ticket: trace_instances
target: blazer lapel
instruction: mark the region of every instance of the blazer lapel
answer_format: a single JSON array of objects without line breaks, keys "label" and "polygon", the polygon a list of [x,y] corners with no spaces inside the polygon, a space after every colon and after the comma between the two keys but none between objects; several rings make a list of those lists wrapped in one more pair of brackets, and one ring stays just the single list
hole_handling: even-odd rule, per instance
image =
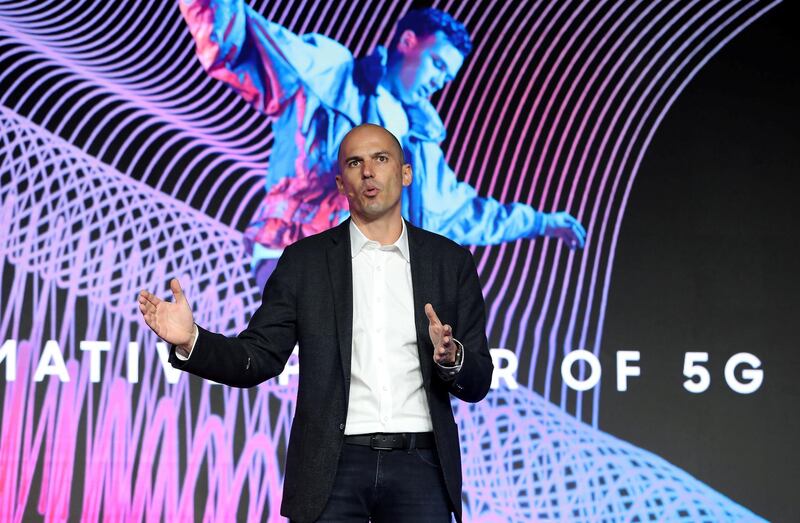
[{"label": "blazer lapel", "polygon": [[350,245],[349,226],[350,218],[331,231],[331,241],[326,252],[328,269],[333,293],[333,300],[338,342],[341,357],[343,377],[346,389],[346,396],[349,396],[349,386],[351,367],[353,307],[352,260]]},{"label": "blazer lapel", "polygon": [[406,222],[408,234],[414,307],[414,312],[418,350],[424,386],[428,388],[431,377],[433,356],[428,329],[429,322],[424,310],[425,304],[429,302],[434,284],[431,259],[432,254],[427,247],[424,237],[417,228]]}]

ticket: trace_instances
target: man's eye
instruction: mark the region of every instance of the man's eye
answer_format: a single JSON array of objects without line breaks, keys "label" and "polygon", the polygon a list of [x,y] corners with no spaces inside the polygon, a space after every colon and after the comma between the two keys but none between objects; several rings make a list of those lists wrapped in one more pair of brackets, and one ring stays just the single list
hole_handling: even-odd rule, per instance
[{"label": "man's eye", "polygon": [[382,155],[377,157],[378,161],[385,163],[387,160],[388,162],[388,157]]},{"label": "man's eye", "polygon": [[352,161],[348,162],[348,167],[357,167],[359,163],[359,161],[357,160],[350,160]]}]

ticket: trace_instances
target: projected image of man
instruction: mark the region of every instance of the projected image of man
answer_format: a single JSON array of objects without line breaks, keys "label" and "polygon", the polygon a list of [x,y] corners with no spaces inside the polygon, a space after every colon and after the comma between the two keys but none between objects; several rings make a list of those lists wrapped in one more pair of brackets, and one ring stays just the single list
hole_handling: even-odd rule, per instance
[{"label": "projected image of man", "polygon": [[440,145],[446,135],[444,124],[428,98],[456,77],[473,45],[464,26],[444,11],[433,9],[410,11],[399,21],[389,48],[377,47],[371,55],[356,60],[346,47],[321,34],[298,35],[265,18],[242,1],[181,1],[181,10],[195,40],[199,60],[209,74],[231,86],[256,109],[273,118],[274,141],[265,182],[266,194],[245,234],[252,244],[255,262],[277,257],[284,247],[301,238],[328,229],[348,216],[346,199],[335,190],[336,147],[349,130],[362,123],[374,123],[389,129],[400,141],[416,176],[404,192],[402,215],[412,223],[448,237],[463,245],[484,245],[544,236],[560,238],[573,248],[582,248],[586,234],[580,223],[566,212],[542,213],[523,203],[505,203],[477,194],[475,188],[459,180],[446,161]]}]

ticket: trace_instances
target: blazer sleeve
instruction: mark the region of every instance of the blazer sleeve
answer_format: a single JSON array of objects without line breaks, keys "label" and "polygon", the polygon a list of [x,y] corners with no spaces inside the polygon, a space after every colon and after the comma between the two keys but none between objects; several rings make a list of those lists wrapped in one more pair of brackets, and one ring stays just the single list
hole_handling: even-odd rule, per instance
[{"label": "blazer sleeve", "polygon": [[493,365],[486,335],[486,321],[485,306],[480,283],[474,261],[469,251],[463,249],[464,255],[459,269],[458,286],[457,319],[458,331],[453,334],[463,345],[464,354],[462,367],[450,385],[450,393],[464,401],[475,402],[482,400],[487,394],[491,384]]},{"label": "blazer sleeve", "polygon": [[252,317],[247,328],[235,337],[229,337],[198,327],[199,334],[189,360],[177,359],[174,345],[170,351],[170,363],[175,367],[203,378],[227,385],[238,387],[252,387],[280,374],[297,342],[296,274],[298,264],[290,262],[292,248],[283,252],[273,273],[265,285],[261,304]]}]

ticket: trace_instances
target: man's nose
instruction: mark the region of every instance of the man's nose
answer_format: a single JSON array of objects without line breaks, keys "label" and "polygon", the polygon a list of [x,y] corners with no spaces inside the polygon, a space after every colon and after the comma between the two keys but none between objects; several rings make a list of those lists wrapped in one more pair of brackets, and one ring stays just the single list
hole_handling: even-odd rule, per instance
[{"label": "man's nose", "polygon": [[373,164],[369,161],[365,161],[363,165],[362,172],[361,171],[362,177],[363,178],[372,178],[374,177],[374,173],[372,165]]}]

